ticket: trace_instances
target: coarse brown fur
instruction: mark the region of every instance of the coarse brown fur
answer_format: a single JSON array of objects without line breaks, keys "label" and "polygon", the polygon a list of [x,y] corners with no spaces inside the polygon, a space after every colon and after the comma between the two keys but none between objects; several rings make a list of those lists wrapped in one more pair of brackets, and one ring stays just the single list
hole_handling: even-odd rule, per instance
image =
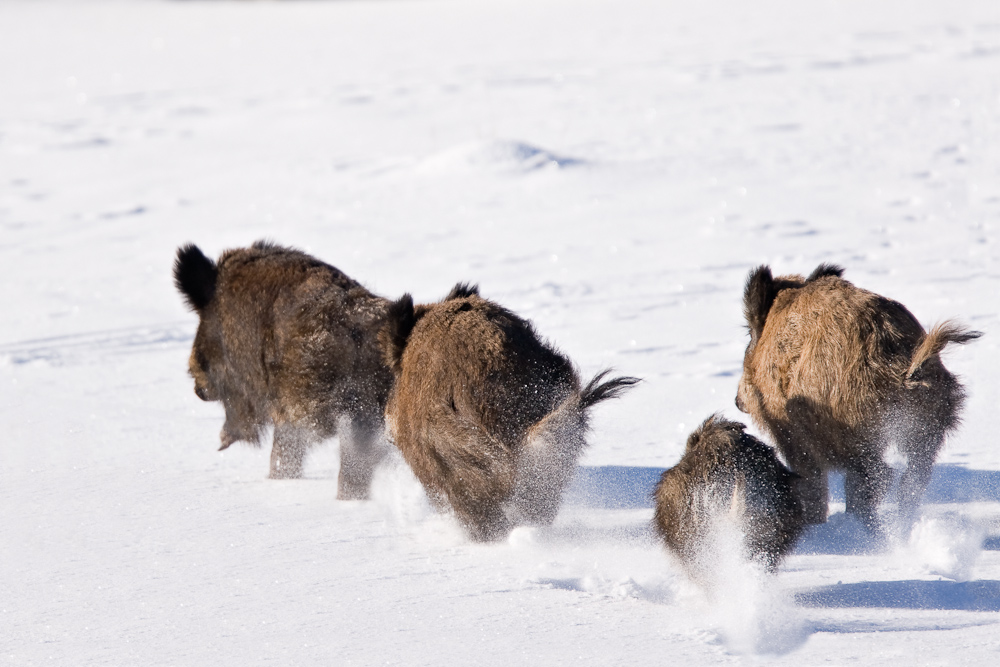
[{"label": "coarse brown fur", "polygon": [[382,439],[384,409],[392,379],[377,342],[377,334],[384,322],[388,301],[373,294],[335,268],[297,250],[260,241],[247,248],[226,250],[215,263],[193,245],[179,248],[174,268],[175,284],[200,319],[189,363],[197,395],[205,401],[222,401],[226,417],[220,436],[222,450],[239,440],[258,445],[265,427],[274,425],[270,472],[272,478],[301,477],[304,457],[309,446],[337,434],[342,445],[338,498],[366,498],[374,467],[388,450]]},{"label": "coarse brown fur", "polygon": [[783,465],[769,446],[745,432],[743,424],[727,420],[716,414],[709,417],[688,438],[684,455],[676,465],[664,472],[654,494],[655,504],[654,525],[666,545],[696,580],[704,579],[710,566],[710,538],[716,522],[724,515],[735,521],[742,534],[744,555],[774,570],[782,558],[794,545],[806,525],[802,509],[793,489],[796,476]]},{"label": "coarse brown fur", "polygon": [[871,529],[879,530],[878,506],[891,484],[891,471],[882,456],[892,440],[908,460],[900,485],[900,518],[904,526],[912,522],[946,434],[957,426],[965,395],[960,382],[943,366],[939,354],[948,343],[965,343],[981,335],[949,321],[926,331],[902,304],[857,287],[840,277],[843,269],[823,263],[807,278],[792,275],[774,278],[766,265],[750,272],[744,292],[744,308],[751,339],[747,349],[736,405],[769,433],[792,470],[801,475],[800,492],[809,522],[824,523],[827,515],[827,470],[844,470],[847,510]]},{"label": "coarse brown fur", "polygon": [[477,288],[460,285],[442,302],[414,307],[409,294],[390,306],[387,324],[380,335],[388,365],[394,370],[395,382],[386,411],[388,432],[430,497],[441,508],[450,507],[473,538],[481,541],[503,539],[515,524],[549,524],[555,517],[563,491],[574,471],[577,458],[585,446],[588,407],[617,395],[639,380],[624,376],[603,382],[604,372],[582,388],[576,371],[568,359],[540,340],[531,324],[498,305],[479,296]]}]

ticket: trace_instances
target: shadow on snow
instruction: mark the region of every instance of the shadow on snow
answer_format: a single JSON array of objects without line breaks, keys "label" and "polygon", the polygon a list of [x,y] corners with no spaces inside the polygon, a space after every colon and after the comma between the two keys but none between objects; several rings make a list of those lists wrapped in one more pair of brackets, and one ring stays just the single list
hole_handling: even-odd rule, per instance
[{"label": "shadow on snow", "polygon": [[664,469],[655,467],[610,466],[592,467],[580,466],[566,493],[565,500],[566,504],[605,509],[636,509],[653,507],[653,491]]},{"label": "shadow on snow", "polygon": [[796,602],[802,607],[823,608],[886,608],[927,610],[1000,611],[1000,581],[984,580],[964,582],[907,580],[902,581],[861,582],[850,584],[838,584],[800,592],[795,595]]},{"label": "shadow on snow", "polygon": [[[609,509],[629,509],[653,507],[653,491],[664,469],[656,467],[616,466],[587,467],[581,465],[566,495],[566,501],[570,504]],[[935,466],[933,476],[922,501],[927,504],[982,502],[1000,502],[1000,471],[970,469],[958,464],[940,464]],[[844,502],[843,474],[833,473],[830,477],[831,502]]]},{"label": "shadow on snow", "polygon": [[[654,489],[664,469],[656,467],[616,466],[581,466],[566,493],[565,504],[582,507],[615,510],[652,508]],[[924,499],[925,505],[979,502],[1000,502],[1000,471],[976,470],[953,464],[936,465]],[[831,515],[826,523],[810,527],[802,537],[794,552],[802,554],[854,555],[879,552],[886,546],[883,540],[874,540],[865,528],[851,517],[840,512]],[[834,473],[830,475],[831,502],[843,502],[843,474]],[[984,538],[982,549],[1000,551],[1000,536],[990,535]]]}]

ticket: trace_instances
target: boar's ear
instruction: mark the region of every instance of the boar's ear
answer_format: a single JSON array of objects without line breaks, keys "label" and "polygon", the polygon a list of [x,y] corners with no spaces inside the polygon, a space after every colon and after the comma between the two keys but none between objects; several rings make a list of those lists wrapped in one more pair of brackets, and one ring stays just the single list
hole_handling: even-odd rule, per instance
[{"label": "boar's ear", "polygon": [[841,277],[844,271],[844,269],[838,265],[829,263],[822,263],[807,277],[806,282],[812,282],[826,276],[830,276]]},{"label": "boar's ear", "polygon": [[768,313],[779,290],[773,278],[770,268],[764,264],[749,272],[744,291],[744,315],[750,330],[752,343],[757,341],[761,335]]},{"label": "boar's ear", "polygon": [[704,436],[715,427],[716,420],[720,415],[716,413],[709,417],[692,432],[689,435],[686,441],[686,445],[685,450],[689,452],[696,450],[700,446]]},{"label": "boar's ear", "polygon": [[465,298],[472,296],[479,296],[479,288],[478,284],[460,283],[462,282],[456,284],[444,299],[444,301],[449,301],[454,299]]},{"label": "boar's ear", "polygon": [[378,335],[378,339],[382,347],[384,358],[388,366],[396,372],[400,370],[401,359],[409,338],[418,318],[415,313],[412,297],[408,292],[399,299],[388,306],[386,321]]},{"label": "boar's ear", "polygon": [[199,248],[191,243],[178,249],[174,265],[174,284],[184,297],[189,306],[200,313],[212,300],[215,294],[217,278],[217,268],[215,262],[205,256]]}]

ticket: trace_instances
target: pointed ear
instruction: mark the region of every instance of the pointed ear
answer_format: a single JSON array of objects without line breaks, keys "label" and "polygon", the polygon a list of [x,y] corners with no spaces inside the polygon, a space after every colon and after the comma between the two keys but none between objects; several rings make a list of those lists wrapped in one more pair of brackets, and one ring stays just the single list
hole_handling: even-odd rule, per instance
[{"label": "pointed ear", "polygon": [[411,295],[407,292],[398,300],[389,305],[385,322],[378,334],[378,340],[382,347],[385,362],[393,371],[398,373],[400,369],[401,359],[411,333],[419,317],[415,311]]},{"label": "pointed ear", "polygon": [[807,283],[812,282],[826,276],[842,277],[844,269],[838,265],[830,263],[821,263],[809,276],[806,280]]},{"label": "pointed ear", "polygon": [[443,300],[445,301],[479,295],[479,288],[478,284],[473,284],[460,282],[456,284]]},{"label": "pointed ear", "polygon": [[191,308],[200,313],[212,300],[215,294],[218,270],[215,262],[205,256],[199,248],[191,243],[178,249],[173,271],[175,285]]},{"label": "pointed ear", "polygon": [[769,311],[779,290],[775,284],[770,268],[766,265],[762,265],[751,271],[746,281],[744,293],[744,314],[750,330],[752,342],[758,340],[762,332]]}]

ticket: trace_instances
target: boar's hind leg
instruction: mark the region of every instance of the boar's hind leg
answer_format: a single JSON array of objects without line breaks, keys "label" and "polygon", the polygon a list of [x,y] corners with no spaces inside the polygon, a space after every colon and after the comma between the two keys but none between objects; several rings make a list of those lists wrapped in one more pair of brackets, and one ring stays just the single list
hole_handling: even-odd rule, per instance
[{"label": "boar's hind leg", "polygon": [[270,464],[270,479],[286,479],[302,477],[305,454],[309,444],[309,438],[304,430],[286,423],[275,425]]},{"label": "boar's hind leg", "polygon": [[923,494],[932,476],[934,461],[944,439],[944,433],[939,429],[933,428],[909,435],[909,442],[902,443],[907,455],[907,465],[900,479],[899,494],[899,514],[900,528],[907,531],[915,520]]},{"label": "boar's hind leg", "polygon": [[508,508],[508,517],[513,524],[547,525],[553,522],[560,506],[563,492],[574,475],[579,455],[586,445],[584,437],[586,426],[576,400],[573,396],[547,416],[529,432],[517,464],[514,493]]},{"label": "boar's hind leg", "polygon": [[361,419],[355,419],[342,424],[339,430],[340,452],[340,467],[337,498],[341,500],[360,500],[368,498],[374,470],[388,452],[388,448],[382,439],[382,430],[380,426]]},{"label": "boar's hind leg", "polygon": [[857,463],[845,472],[845,488],[846,512],[859,520],[872,532],[878,532],[880,528],[878,508],[891,484],[892,478],[892,471],[878,455],[855,462]]}]

